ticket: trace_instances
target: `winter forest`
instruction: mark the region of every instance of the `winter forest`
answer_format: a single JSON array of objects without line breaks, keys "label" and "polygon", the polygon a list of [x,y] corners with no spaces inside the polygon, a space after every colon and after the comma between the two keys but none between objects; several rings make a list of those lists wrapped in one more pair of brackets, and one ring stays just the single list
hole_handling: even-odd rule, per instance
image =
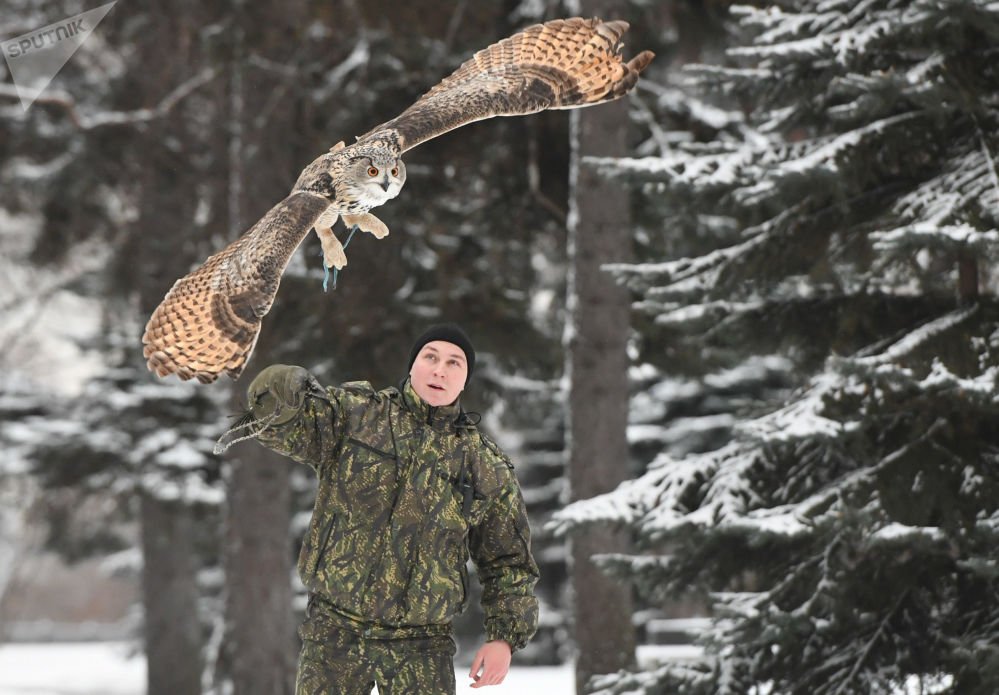
[{"label": "winter forest", "polygon": [[[118,1],[27,110],[22,106],[8,59],[0,86],[0,652],[14,644],[114,640],[145,656],[147,695],[292,693],[306,593],[293,568],[316,494],[314,472],[244,440],[217,454],[216,443],[244,409],[248,382],[269,363],[305,365],[324,385],[364,379],[381,388],[403,379],[411,340],[432,322],[457,320],[475,340],[478,364],[462,402],[512,457],[530,514],[542,617],[535,640],[515,655],[512,673],[568,664],[574,692],[596,695],[999,693],[999,301],[999,3],[992,0],[780,0],[736,5],[722,0],[279,1]],[[154,377],[146,368],[140,338],[148,317],[175,280],[237,237],[283,197],[314,156],[393,117],[476,51],[531,24],[574,15],[627,20],[624,57],[649,49],[657,55],[627,98],[592,108],[487,120],[453,131],[408,153],[406,189],[377,212],[393,232],[384,240],[358,234],[336,288],[324,292],[321,248],[311,233],[291,261],[245,373],[210,385]],[[0,22],[0,42],[100,6],[100,2],[7,0]],[[465,671],[482,636],[482,616],[476,596],[454,627]]]}]

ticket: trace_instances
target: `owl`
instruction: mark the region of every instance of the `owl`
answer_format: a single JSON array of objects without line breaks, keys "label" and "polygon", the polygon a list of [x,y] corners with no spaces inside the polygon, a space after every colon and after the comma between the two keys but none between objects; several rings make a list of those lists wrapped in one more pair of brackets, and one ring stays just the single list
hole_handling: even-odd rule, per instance
[{"label": "owl", "polygon": [[483,49],[395,118],[374,128],[349,145],[340,142],[309,164],[302,172],[288,196],[272,208],[244,234],[173,285],[147,322],[142,341],[148,368],[160,377],[173,375],[210,384],[223,372],[235,379],[242,372],[259,335],[262,319],[273,304],[283,271],[308,232],[314,228],[321,244],[325,268],[341,269],[348,263],[343,247],[331,229],[338,220],[381,239],[390,233],[386,225],[369,211],[399,195],[407,175],[400,155],[421,143],[465,124],[498,116],[525,115],[545,110],[583,107],[616,99],[627,93],[654,56],[647,50],[625,63],[621,55],[621,39],[628,27],[627,22],[572,18],[535,25]]}]

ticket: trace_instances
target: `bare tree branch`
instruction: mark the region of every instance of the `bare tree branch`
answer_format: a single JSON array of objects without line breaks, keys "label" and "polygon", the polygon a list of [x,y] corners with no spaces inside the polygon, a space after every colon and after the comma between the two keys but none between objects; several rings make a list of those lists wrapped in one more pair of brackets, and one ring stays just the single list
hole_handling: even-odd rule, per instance
[{"label": "bare tree branch", "polygon": [[[156,120],[165,116],[181,101],[197,89],[212,81],[218,76],[219,72],[217,68],[206,68],[175,88],[168,94],[153,108],[146,108],[129,111],[106,111],[93,114],[83,114],[78,110],[75,98],[64,90],[51,90],[35,99],[34,103],[59,107],[65,111],[70,120],[78,130],[87,131],[106,126],[123,125],[136,125]],[[16,88],[10,84],[0,84],[0,97],[15,99],[19,98]]]}]

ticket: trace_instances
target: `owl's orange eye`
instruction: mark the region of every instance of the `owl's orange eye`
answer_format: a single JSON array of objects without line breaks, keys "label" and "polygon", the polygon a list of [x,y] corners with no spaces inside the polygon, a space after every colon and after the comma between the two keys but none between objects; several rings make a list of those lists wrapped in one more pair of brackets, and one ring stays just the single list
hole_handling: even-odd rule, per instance
[{"label": "owl's orange eye", "polygon": [[379,171],[376,167],[372,166],[368,168],[367,172],[370,177],[374,177],[378,175]]},{"label": "owl's orange eye", "polygon": [[394,167],[391,171],[391,175],[394,177],[398,177],[399,171],[398,167]]}]

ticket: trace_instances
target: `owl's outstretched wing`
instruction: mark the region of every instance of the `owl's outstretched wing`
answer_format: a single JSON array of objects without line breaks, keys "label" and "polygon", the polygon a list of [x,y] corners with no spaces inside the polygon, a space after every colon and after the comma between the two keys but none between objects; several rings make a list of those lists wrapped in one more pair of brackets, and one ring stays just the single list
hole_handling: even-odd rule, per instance
[{"label": "owl's outstretched wing", "polygon": [[621,97],[634,86],[640,73],[654,58],[653,52],[643,51],[627,63],[621,57],[621,38],[628,28],[627,22],[572,18],[532,26],[480,51],[398,116],[361,136],[360,141],[381,140],[404,152],[425,141],[468,123],[497,116],[525,115],[548,109],[562,109],[588,106]]},{"label": "owl's outstretched wing", "polygon": [[142,338],[144,355],[149,369],[161,377],[175,374],[182,379],[196,378],[203,383],[211,383],[223,372],[234,378],[241,373],[258,337],[262,318],[269,310],[277,292],[281,276],[295,250],[320,216],[331,204],[326,198],[298,191],[290,195],[274,207],[248,231],[198,268],[175,283],[149,319]]}]

